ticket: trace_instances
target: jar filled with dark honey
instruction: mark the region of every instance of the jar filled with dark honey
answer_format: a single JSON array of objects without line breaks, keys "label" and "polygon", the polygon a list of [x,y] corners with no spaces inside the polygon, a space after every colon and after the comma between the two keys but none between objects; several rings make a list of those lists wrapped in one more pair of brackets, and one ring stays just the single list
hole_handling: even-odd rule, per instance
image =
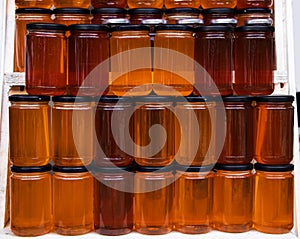
[{"label": "jar filled with dark honey", "polygon": [[268,8],[272,7],[273,3],[273,0],[238,0],[237,3],[237,9],[255,8]]},{"label": "jar filled with dark honey", "polygon": [[53,13],[55,16],[54,22],[56,23],[63,24],[68,26],[74,24],[90,24],[91,19],[90,10],[83,8],[69,8],[65,7],[63,8],[57,8],[53,10]]},{"label": "jar filled with dark honey", "polygon": [[[260,19],[260,20],[265,19],[272,20],[272,10],[268,8],[249,8],[245,9],[242,9],[236,10],[236,17],[238,21],[238,26],[248,25],[247,24],[247,23],[249,20]],[[270,23],[273,24],[273,22]]]},{"label": "jar filled with dark honey", "polygon": [[293,176],[294,165],[289,164],[285,165],[269,165],[255,164],[255,168],[256,172],[255,177],[254,200],[254,209],[253,220],[254,228],[260,232],[274,234],[279,234],[288,233],[293,228],[294,208],[294,174]]},{"label": "jar filled with dark honey", "polygon": [[127,4],[127,0],[91,0],[91,3],[94,8],[125,8]]},{"label": "jar filled with dark honey", "polygon": [[65,25],[58,24],[36,23],[31,23],[27,25],[28,34],[26,40],[26,89],[29,95],[61,95],[65,93],[67,80],[66,69],[67,52],[66,49],[66,38],[65,34],[67,29]]},{"label": "jar filled with dark honey", "polygon": [[128,7],[131,8],[162,8],[164,3],[164,0],[143,0],[145,1],[139,0],[127,0]]},{"label": "jar filled with dark honey", "polygon": [[200,15],[200,9],[196,8],[170,8],[172,9],[167,9],[165,13],[168,24],[176,24],[178,20],[187,19],[199,19]]},{"label": "jar filled with dark honey", "polygon": [[294,100],[294,96],[279,96],[267,96],[255,97],[256,105],[254,109],[254,142],[255,148],[254,153],[254,157],[257,162],[264,164],[289,164],[293,160],[294,118],[294,107],[291,105]]},{"label": "jar filled with dark honey", "polygon": [[10,187],[10,226],[11,230],[15,235],[24,237],[31,237],[38,236],[49,233],[52,228],[52,177],[50,172],[51,168],[50,164],[45,166],[23,167],[11,166]]},{"label": "jar filled with dark honey", "polygon": [[201,6],[203,9],[214,8],[230,8],[234,9],[236,7],[238,0],[201,0]]},{"label": "jar filled with dark honey", "polygon": [[217,23],[220,19],[235,19],[235,13],[234,9],[230,8],[212,8],[208,9],[205,9],[201,11],[202,16],[203,14],[204,23],[205,25],[209,25]]},{"label": "jar filled with dark honey", "polygon": [[53,0],[15,0],[15,4],[17,8],[41,8],[50,9],[53,3]]},{"label": "jar filled with dark honey", "polygon": [[50,107],[49,105],[50,97],[46,96],[13,95],[8,98],[12,105],[9,108],[9,137],[10,141],[9,152],[9,157],[14,166],[40,166],[47,165],[50,160],[50,126],[51,122],[50,115]]},{"label": "jar filled with dark honey", "polygon": [[135,8],[133,9],[129,9],[128,13],[130,16],[130,23],[133,24],[139,24],[143,21],[141,20],[150,19],[162,19],[163,17],[163,12],[161,9],[155,8]]},{"label": "jar filled with dark honey", "polygon": [[125,18],[126,16],[126,10],[122,8],[115,8],[117,7],[111,8],[106,7],[104,8],[96,8],[92,10],[93,19],[92,20],[92,24],[103,24],[104,20],[111,19]]},{"label": "jar filled with dark honey", "polygon": [[53,0],[55,8],[85,8],[87,9],[90,5],[90,0]]}]

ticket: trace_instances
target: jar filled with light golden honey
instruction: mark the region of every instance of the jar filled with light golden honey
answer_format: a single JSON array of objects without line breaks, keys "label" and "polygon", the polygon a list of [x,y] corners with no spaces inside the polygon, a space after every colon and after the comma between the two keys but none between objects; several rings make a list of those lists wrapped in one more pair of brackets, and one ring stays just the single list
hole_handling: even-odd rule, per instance
[{"label": "jar filled with light golden honey", "polygon": [[87,9],[90,5],[91,0],[53,0],[55,8],[85,8]]},{"label": "jar filled with light golden honey", "polygon": [[234,165],[216,164],[215,169],[216,170],[214,178],[213,203],[213,223],[216,230],[227,232],[245,232],[251,230],[252,226],[253,181],[252,164],[244,165]]},{"label": "jar filled with light golden honey", "polygon": [[213,178],[214,174],[212,171],[213,165],[210,166],[194,167],[176,166],[175,183],[175,199],[174,203],[175,205],[174,224],[175,230],[183,233],[190,234],[197,234],[209,232],[211,229],[212,203],[213,199]]},{"label": "jar filled with light golden honey", "polygon": [[177,24],[177,21],[184,19],[199,19],[200,17],[200,9],[196,8],[169,8],[171,9],[167,9],[165,13],[168,24]]},{"label": "jar filled with light golden honey", "polygon": [[56,23],[63,24],[68,26],[74,24],[90,24],[91,20],[90,10],[82,8],[69,8],[65,7],[63,8],[57,8],[53,10],[53,13],[55,16],[54,22]]},{"label": "jar filled with light golden honey", "polygon": [[145,1],[139,0],[127,0],[127,5],[128,3],[129,8],[162,8],[163,6],[164,1],[162,0],[143,0]]},{"label": "jar filled with light golden honey", "polygon": [[92,10],[93,19],[92,20],[92,24],[103,24],[104,22],[104,20],[113,19],[125,18],[126,16],[126,10],[123,8],[110,8],[106,7],[104,8],[96,8]]},{"label": "jar filled with light golden honey", "polygon": [[50,97],[46,96],[13,95],[8,98],[12,105],[9,108],[9,136],[10,140],[9,154],[10,160],[14,166],[40,166],[47,165],[50,160],[50,107],[49,105]]},{"label": "jar filled with light golden honey", "polygon": [[254,209],[253,220],[254,228],[260,232],[274,234],[279,234],[288,233],[293,228],[294,206],[294,174],[293,176],[294,165],[289,164],[285,165],[269,165],[255,164],[255,168],[256,172],[255,177],[254,200]]},{"label": "jar filled with light golden honey", "polygon": [[89,173],[85,167],[60,167],[54,166],[53,169],[54,173],[53,178],[53,207],[54,229],[55,232],[62,235],[80,235],[88,233],[94,229],[93,210],[93,198],[94,194],[93,187],[93,176]]},{"label": "jar filled with light golden honey", "polygon": [[139,167],[135,175],[135,230],[138,232],[143,234],[154,235],[166,234],[172,231],[173,215],[174,179],[173,171],[168,167]]},{"label": "jar filled with light golden honey", "polygon": [[50,173],[51,165],[44,166],[24,167],[11,166],[10,189],[10,223],[11,231],[16,235],[30,237],[39,236],[50,232],[52,228],[52,177]]},{"label": "jar filled with light golden honey", "polygon": [[201,0],[165,0],[164,3],[164,4],[167,9],[174,8],[199,8],[201,4]]},{"label": "jar filled with light golden honey", "polygon": [[15,0],[15,4],[17,8],[41,8],[50,9],[53,3],[53,0]]},{"label": "jar filled with light golden honey", "polygon": [[203,9],[214,8],[235,8],[238,0],[202,0],[201,2],[201,6]]}]

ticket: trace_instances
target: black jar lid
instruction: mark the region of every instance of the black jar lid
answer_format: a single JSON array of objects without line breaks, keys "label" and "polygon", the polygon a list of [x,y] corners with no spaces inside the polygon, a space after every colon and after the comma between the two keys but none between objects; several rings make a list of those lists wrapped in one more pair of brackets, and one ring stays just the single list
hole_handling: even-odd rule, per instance
[{"label": "black jar lid", "polygon": [[17,166],[11,166],[11,172],[20,173],[31,173],[46,172],[50,171],[52,168],[51,164],[48,164],[44,166],[37,166],[25,167],[21,166],[23,167]]},{"label": "black jar lid", "polygon": [[188,31],[193,32],[194,30],[194,28],[190,26],[185,25],[173,24],[162,24],[164,25],[159,25],[155,27],[155,31],[167,30],[182,31]]},{"label": "black jar lid", "polygon": [[217,163],[214,168],[214,169],[218,170],[231,171],[245,171],[252,170],[253,168],[253,164],[238,165],[234,165],[222,164]]},{"label": "black jar lid", "polygon": [[12,95],[10,96],[9,97],[9,101],[22,102],[35,102],[50,101],[50,96],[42,96],[26,95]]},{"label": "black jar lid", "polygon": [[276,29],[272,26],[258,25],[254,25],[250,26],[240,26],[235,29],[236,32],[254,32],[252,31],[257,32],[269,32],[267,31],[274,32],[275,30]]},{"label": "black jar lid", "polygon": [[126,172],[132,172],[134,170],[134,166],[132,165],[130,165],[122,167],[114,166],[116,167],[111,167],[99,166],[93,165],[91,169],[93,173],[97,172],[104,173],[122,173],[123,171]]},{"label": "black jar lid", "polygon": [[222,97],[223,102],[252,102],[254,99],[254,97],[250,96],[225,96],[227,97]]},{"label": "black jar lid", "polygon": [[104,25],[94,24],[73,24],[69,26],[69,30],[73,31],[74,30],[92,31],[104,31],[108,32],[110,29],[110,28]]},{"label": "black jar lid", "polygon": [[123,8],[96,8],[92,10],[92,14],[126,14],[127,11]]},{"label": "black jar lid", "polygon": [[207,100],[207,98],[200,96],[188,96],[184,97],[176,97],[175,100],[177,102],[206,102]]},{"label": "black jar lid", "polygon": [[191,14],[200,14],[201,10],[197,8],[169,8],[171,9],[167,9],[165,13],[168,14],[184,13]]},{"label": "black jar lid", "polygon": [[285,172],[292,171],[294,170],[294,166],[293,164],[279,165],[265,165],[257,163],[254,166],[255,170],[270,172]]},{"label": "black jar lid", "polygon": [[200,26],[195,28],[194,31],[195,32],[220,32],[218,31],[225,32],[232,32],[234,31],[234,27],[229,25],[212,25],[208,26]]},{"label": "black jar lid", "polygon": [[53,13],[56,14],[90,14],[90,10],[89,9],[81,8],[57,8],[53,10]]},{"label": "black jar lid", "polygon": [[202,15],[211,14],[234,14],[235,12],[235,10],[231,8],[210,8],[208,9],[203,9],[201,12]]},{"label": "black jar lid", "polygon": [[18,14],[25,14],[29,13],[34,14],[49,14],[51,15],[53,13],[52,10],[43,8],[18,8],[20,9],[16,9],[15,13]]},{"label": "black jar lid", "polygon": [[174,168],[173,164],[171,164],[171,165],[163,167],[153,166],[149,166],[145,167],[143,166],[137,165],[135,168],[137,172],[157,172],[155,171],[164,172],[173,172]]},{"label": "black jar lid", "polygon": [[157,15],[161,15],[163,14],[163,10],[156,8],[132,8],[134,9],[129,9],[128,12],[130,15],[139,14],[147,14],[151,15],[153,14]]},{"label": "black jar lid", "polygon": [[135,103],[140,102],[147,102],[152,103],[150,102],[158,103],[171,102],[175,102],[176,98],[177,97],[167,96],[161,96],[153,95],[149,95],[147,96],[142,96],[132,97],[132,101]]},{"label": "black jar lid", "polygon": [[292,103],[295,99],[295,97],[291,95],[276,95],[272,96],[258,96],[254,97],[254,100],[258,102],[290,102]]},{"label": "black jar lid", "polygon": [[115,26],[111,28],[111,30],[112,32],[117,31],[150,31],[150,28],[148,26],[142,25],[118,25],[120,26]]},{"label": "black jar lid", "polygon": [[92,102],[93,100],[93,98],[88,96],[54,96],[52,99],[53,102],[64,102],[68,103],[81,102]]},{"label": "black jar lid", "polygon": [[197,166],[188,166],[180,165],[176,164],[178,165],[174,165],[174,170],[188,172],[208,172],[214,169],[214,165]]},{"label": "black jar lid", "polygon": [[60,166],[53,166],[53,170],[54,172],[69,173],[79,173],[88,172],[88,169],[84,166],[67,167],[63,166],[62,167]]},{"label": "black jar lid", "polygon": [[99,98],[100,97],[96,98],[95,97],[95,102],[104,103],[122,103],[133,102],[132,97],[126,97],[110,96],[102,96]]},{"label": "black jar lid", "polygon": [[67,31],[68,27],[66,25],[60,24],[44,23],[30,23],[26,25],[26,29],[29,30],[56,30]]},{"label": "black jar lid", "polygon": [[261,13],[272,14],[272,10],[269,8],[244,8],[246,9],[242,9],[236,10],[236,14],[250,14]]}]

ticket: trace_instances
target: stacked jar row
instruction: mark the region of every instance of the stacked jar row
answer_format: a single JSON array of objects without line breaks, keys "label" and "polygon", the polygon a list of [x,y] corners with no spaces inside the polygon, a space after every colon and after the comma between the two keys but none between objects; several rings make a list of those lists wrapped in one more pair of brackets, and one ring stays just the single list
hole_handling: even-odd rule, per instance
[{"label": "stacked jar row", "polygon": [[282,165],[276,166],[255,164],[256,171],[253,175],[251,164],[236,166],[221,165],[217,164],[212,171],[213,166],[201,167],[188,167],[176,166],[174,172],[172,167],[139,167],[134,170],[130,167],[124,168],[93,168],[94,177],[83,167],[53,167],[54,175],[50,174],[51,166],[35,167],[11,167],[11,230],[18,236],[35,236],[47,233],[52,230],[62,235],[79,235],[87,233],[95,229],[101,234],[108,235],[120,235],[128,233],[134,230],[140,233],[154,235],[167,233],[174,230],[184,233],[193,234],[205,233],[213,229],[228,232],[245,232],[254,229],[262,232],[275,234],[289,232],[293,226],[293,165]]}]

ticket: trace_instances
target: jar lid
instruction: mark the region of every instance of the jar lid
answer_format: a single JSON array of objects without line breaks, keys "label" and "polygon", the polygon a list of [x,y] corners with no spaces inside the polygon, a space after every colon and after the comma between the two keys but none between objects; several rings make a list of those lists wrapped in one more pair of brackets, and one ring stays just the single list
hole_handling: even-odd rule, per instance
[{"label": "jar lid", "polygon": [[293,102],[295,99],[295,97],[291,95],[275,95],[273,96],[258,96],[254,97],[254,100],[258,102]]},{"label": "jar lid", "polygon": [[273,25],[273,19],[271,18],[258,18],[256,19],[251,19],[245,20],[245,25],[264,25],[269,26]]},{"label": "jar lid", "polygon": [[139,14],[150,14],[148,15],[154,14],[161,15],[163,14],[163,10],[156,8],[132,8],[134,9],[129,9],[128,12],[130,15]]},{"label": "jar lid", "polygon": [[160,103],[167,102],[174,102],[176,98],[177,97],[167,96],[161,96],[153,95],[149,95],[147,96],[140,96],[134,97],[132,98],[133,102],[150,102],[148,103],[152,102],[156,102]]},{"label": "jar lid", "polygon": [[67,31],[67,29],[68,29],[66,25],[60,24],[44,23],[30,23],[26,25],[26,29],[29,30],[56,30]]},{"label": "jar lid", "polygon": [[176,21],[176,24],[189,25],[203,25],[204,23],[203,19],[196,18],[194,19],[187,18],[185,19],[180,19]]},{"label": "jar lid", "polygon": [[92,24],[73,24],[69,26],[69,30],[81,30],[86,31],[84,30],[91,31],[104,31],[108,32],[110,30],[109,27],[105,26],[106,25]]},{"label": "jar lid", "polygon": [[167,24],[163,25],[159,25],[155,27],[155,31],[167,30],[188,31],[193,32],[194,30],[194,28],[190,26],[185,25],[173,24]]},{"label": "jar lid", "polygon": [[136,171],[139,172],[157,172],[155,171],[164,172],[173,172],[174,168],[173,165],[171,165],[163,167],[150,166],[146,167],[138,165],[136,167]]},{"label": "jar lid", "polygon": [[50,15],[52,14],[52,10],[48,9],[40,8],[18,8],[20,9],[16,9],[15,13],[17,14],[21,14],[25,13],[25,14],[29,13],[36,14],[50,14]]},{"label": "jar lid", "polygon": [[90,102],[94,99],[92,97],[86,96],[54,96],[52,99],[53,102],[64,102],[68,103],[81,102]]},{"label": "jar lid", "polygon": [[150,28],[148,26],[142,25],[118,25],[120,26],[115,26],[111,28],[111,30],[112,32],[117,31],[150,31]]},{"label": "jar lid", "polygon": [[171,8],[166,10],[166,14],[184,13],[191,14],[200,14],[201,10],[200,12],[200,9],[196,8]]},{"label": "jar lid", "polygon": [[250,26],[240,26],[235,29],[236,32],[254,32],[252,31],[257,32],[267,32],[269,31],[274,32],[275,30],[276,29],[272,26],[258,25],[254,25]]},{"label": "jar lid", "polygon": [[197,32],[215,32],[219,31],[224,32],[232,32],[234,31],[234,27],[229,25],[223,26],[225,25],[213,25],[209,26],[200,26],[195,28],[194,31]]},{"label": "jar lid", "polygon": [[30,173],[43,172],[47,172],[51,170],[52,168],[51,164],[48,164],[44,166],[39,166],[25,167],[21,166],[23,167],[17,166],[11,166],[11,172],[20,173]]},{"label": "jar lid", "polygon": [[9,101],[22,102],[26,102],[24,101],[31,102],[37,102],[46,101],[50,101],[50,96],[42,96],[26,95],[12,95],[10,96],[9,97]]},{"label": "jar lid", "polygon": [[129,172],[133,171],[134,168],[133,165],[126,166],[122,167],[114,166],[116,167],[108,167],[100,166],[102,167],[94,165],[93,164],[92,170],[93,172],[108,173],[122,173],[122,171],[126,171]]},{"label": "jar lid", "polygon": [[244,8],[246,9],[242,9],[236,10],[236,14],[244,14],[261,13],[272,14],[272,10],[269,8]]},{"label": "jar lid", "polygon": [[57,8],[53,10],[53,13],[56,14],[90,14],[90,10],[89,9],[81,8]]},{"label": "jar lid", "polygon": [[176,97],[175,100],[177,102],[205,102],[208,100],[204,97],[200,96],[188,96],[184,97]]},{"label": "jar lid", "polygon": [[252,170],[253,168],[253,164],[238,165],[234,165],[222,164],[217,163],[214,168],[214,169],[218,170],[231,171],[245,171]]},{"label": "jar lid", "polygon": [[234,9],[228,8],[211,8],[207,9],[203,9],[201,12],[202,15],[211,14],[234,14],[235,10],[234,12]]},{"label": "jar lid", "polygon": [[96,98],[95,97],[95,102],[108,103],[114,103],[131,102],[133,101],[131,97],[126,97],[110,96],[104,96]]},{"label": "jar lid", "polygon": [[254,97],[250,96],[225,96],[227,97],[222,97],[223,102],[252,102],[254,99]]},{"label": "jar lid", "polygon": [[294,166],[293,164],[281,165],[265,165],[257,163],[254,166],[255,170],[270,172],[285,172],[292,171],[294,170]]},{"label": "jar lid", "polygon": [[71,173],[79,173],[88,172],[88,169],[84,166],[68,167],[62,166],[64,167],[58,166],[53,166],[53,170],[54,172]]},{"label": "jar lid", "polygon": [[92,14],[126,14],[127,11],[123,8],[96,8],[92,10]]},{"label": "jar lid", "polygon": [[180,171],[191,172],[208,172],[214,169],[214,165],[197,166],[189,166],[179,165],[175,165],[174,168],[174,170]]},{"label": "jar lid", "polygon": [[154,25],[167,24],[167,20],[163,19],[143,19],[141,22],[142,25]]}]

